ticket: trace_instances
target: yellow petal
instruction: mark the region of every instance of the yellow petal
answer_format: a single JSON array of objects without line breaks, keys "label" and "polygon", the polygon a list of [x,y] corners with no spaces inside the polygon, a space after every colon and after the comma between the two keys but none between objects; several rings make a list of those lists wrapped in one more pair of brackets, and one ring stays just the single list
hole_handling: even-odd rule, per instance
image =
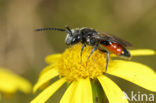
[{"label": "yellow petal", "polygon": [[75,92],[76,87],[78,83],[79,82],[75,81],[71,83],[71,84],[66,91],[61,99],[60,103],[74,103],[74,99],[73,99]]},{"label": "yellow petal", "polygon": [[52,69],[56,68],[57,70],[57,63],[52,63],[54,64],[51,64],[46,67],[40,72],[40,76],[46,72]]},{"label": "yellow petal", "polygon": [[148,49],[139,49],[135,50],[130,50],[131,55],[134,56],[141,56],[152,55],[156,55],[156,52],[154,50]]},{"label": "yellow petal", "polygon": [[80,79],[78,82],[78,84],[76,88],[75,94],[74,103],[93,103],[92,90],[91,86],[90,81],[89,79]]},{"label": "yellow petal", "polygon": [[[132,56],[143,56],[156,55],[156,51],[149,49],[138,49],[134,50],[130,50],[131,57]],[[114,54],[111,54],[111,57],[118,57]]]},{"label": "yellow petal", "polygon": [[27,93],[31,92],[31,90],[32,86],[31,86],[30,82],[25,79],[21,77],[6,69],[0,69],[0,91],[2,92],[9,93],[13,93],[17,91],[18,90],[23,91],[21,92]]},{"label": "yellow petal", "polygon": [[33,89],[33,92],[36,92],[37,88],[38,90],[39,88],[50,80],[57,76],[58,76],[58,71],[56,69],[52,69],[44,73],[40,76],[38,81],[35,85]]},{"label": "yellow petal", "polygon": [[21,78],[17,77],[19,79],[16,79],[17,84],[19,89],[20,90],[25,93],[30,93],[32,90],[32,86],[29,81],[25,79],[20,77]]},{"label": "yellow petal", "polygon": [[43,91],[34,99],[30,102],[32,103],[45,103],[57,90],[65,83],[66,79],[64,78],[63,78],[59,80],[54,83],[48,87]]},{"label": "yellow petal", "polygon": [[49,64],[56,62],[60,59],[61,55],[62,54],[53,54],[46,57],[46,62]]},{"label": "yellow petal", "polygon": [[102,76],[98,77],[98,79],[100,82],[107,97],[109,101],[109,103],[128,103],[127,99],[123,99],[123,97],[125,97],[124,93],[123,92],[112,80],[105,76]]},{"label": "yellow petal", "polygon": [[149,90],[154,91],[156,92],[156,73],[149,67],[145,65],[139,63],[127,61],[119,60],[114,60],[108,69],[108,73],[118,77],[122,78],[138,85],[144,88]]}]

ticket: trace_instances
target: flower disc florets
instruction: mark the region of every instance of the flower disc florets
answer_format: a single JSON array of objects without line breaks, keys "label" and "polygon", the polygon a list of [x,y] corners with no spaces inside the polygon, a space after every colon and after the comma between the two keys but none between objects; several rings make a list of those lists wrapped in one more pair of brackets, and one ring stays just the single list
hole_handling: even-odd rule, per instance
[{"label": "flower disc florets", "polygon": [[67,80],[71,81],[77,79],[82,78],[86,78],[88,77],[93,79],[103,74],[105,70],[106,62],[106,53],[104,53],[98,50],[93,53],[87,63],[87,59],[90,54],[90,53],[93,48],[92,46],[87,46],[84,49],[82,56],[82,62],[81,59],[80,53],[81,51],[81,44],[77,44],[79,45],[75,45],[65,50],[65,52],[63,53],[61,58],[58,64],[58,69],[60,76],[63,76],[67,78]]}]

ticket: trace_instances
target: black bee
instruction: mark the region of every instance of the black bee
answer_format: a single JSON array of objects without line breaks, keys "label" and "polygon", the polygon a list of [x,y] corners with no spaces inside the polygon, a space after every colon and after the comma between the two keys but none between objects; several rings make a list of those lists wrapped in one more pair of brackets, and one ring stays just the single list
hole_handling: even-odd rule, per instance
[{"label": "black bee", "polygon": [[78,43],[82,43],[81,54],[80,52],[81,58],[85,46],[88,45],[93,46],[93,48],[88,58],[89,59],[90,57],[97,49],[107,54],[106,62],[106,66],[105,71],[107,70],[109,59],[109,52],[111,52],[121,57],[130,58],[131,56],[129,52],[126,48],[132,45],[128,42],[112,35],[105,33],[99,32],[91,28],[85,28],[75,29],[71,29],[67,26],[66,25],[66,29],[54,28],[44,28],[36,29],[36,31],[37,31],[54,30],[66,32],[67,33],[66,37],[65,42],[67,45],[73,45]]}]

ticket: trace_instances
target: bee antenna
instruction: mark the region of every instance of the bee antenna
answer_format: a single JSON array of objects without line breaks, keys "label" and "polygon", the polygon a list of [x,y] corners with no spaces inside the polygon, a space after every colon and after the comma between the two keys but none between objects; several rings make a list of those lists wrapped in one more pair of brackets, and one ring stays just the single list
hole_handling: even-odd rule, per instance
[{"label": "bee antenna", "polygon": [[65,26],[66,30],[66,32],[68,32],[72,37],[73,35],[71,29],[70,30],[69,26]]},{"label": "bee antenna", "polygon": [[67,29],[55,28],[43,28],[35,29],[35,31],[51,31],[49,30],[62,31],[68,33],[72,36],[72,32],[70,28],[67,26],[64,27]]},{"label": "bee antenna", "polygon": [[53,30],[60,31],[67,32],[67,30],[58,28],[38,28],[40,29],[35,29],[35,31],[48,31]]}]

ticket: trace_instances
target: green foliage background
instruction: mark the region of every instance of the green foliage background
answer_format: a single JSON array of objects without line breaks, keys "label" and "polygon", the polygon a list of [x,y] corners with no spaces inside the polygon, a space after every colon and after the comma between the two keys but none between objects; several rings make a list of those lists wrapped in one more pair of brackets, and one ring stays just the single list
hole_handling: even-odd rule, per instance
[{"label": "green foliage background", "polygon": [[[29,80],[34,84],[37,80],[40,71],[47,65],[44,60],[45,57],[50,54],[63,52],[67,47],[64,42],[65,34],[61,32],[52,31],[44,32],[34,32],[34,29],[42,27],[53,27],[64,28],[65,24],[73,28],[89,27],[94,28],[98,30],[110,33],[129,41],[133,44],[133,49],[147,48],[156,50],[156,0],[33,0],[35,1],[27,0],[0,0],[0,62],[0,66],[6,67],[12,69],[16,73],[23,76]],[[27,95],[19,92],[14,96],[10,98],[4,97],[2,103],[26,103],[36,96],[31,94]],[[143,89],[131,83],[127,83],[127,82],[114,77],[110,76],[122,89],[128,93],[132,90],[135,91],[141,91],[141,93],[153,93]],[[156,60],[155,56],[145,56],[143,57],[133,57],[132,60],[148,65],[156,71]],[[58,103],[64,89],[62,88],[59,92],[52,97],[51,101]]]}]

